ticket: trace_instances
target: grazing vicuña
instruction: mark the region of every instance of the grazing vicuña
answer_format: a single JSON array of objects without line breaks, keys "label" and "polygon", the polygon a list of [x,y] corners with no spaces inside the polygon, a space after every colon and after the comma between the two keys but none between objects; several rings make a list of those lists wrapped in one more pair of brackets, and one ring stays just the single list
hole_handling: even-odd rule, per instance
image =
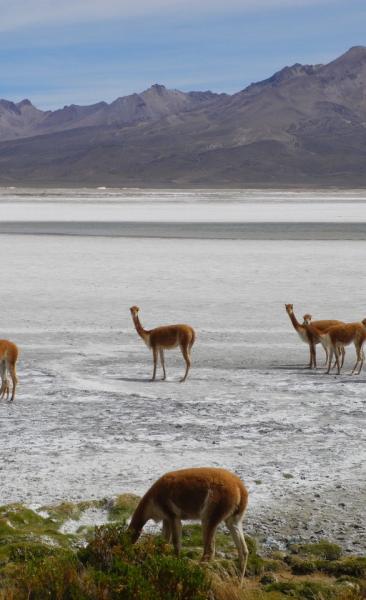
[{"label": "grazing vicu\u00f1a", "polygon": [[242,530],[242,523],[248,500],[248,493],[242,481],[234,474],[222,468],[190,468],[171,472],[164,475],[153,484],[140,501],[132,517],[129,529],[133,543],[137,541],[146,522],[150,519],[157,521],[163,521],[163,534],[168,542],[172,540],[176,554],[180,555],[181,545],[181,520],[201,520],[203,536],[203,560],[209,560],[213,558],[215,551],[215,535],[218,525],[224,521],[232,536],[238,552],[241,575],[244,576],[248,557],[248,550]]}]

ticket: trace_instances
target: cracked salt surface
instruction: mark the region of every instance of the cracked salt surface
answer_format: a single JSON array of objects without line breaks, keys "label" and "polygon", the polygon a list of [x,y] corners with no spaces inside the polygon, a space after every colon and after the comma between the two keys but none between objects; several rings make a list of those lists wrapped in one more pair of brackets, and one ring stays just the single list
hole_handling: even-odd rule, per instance
[{"label": "cracked salt surface", "polygon": [[[36,236],[0,236],[0,255],[10,257],[3,263],[2,336],[14,339],[22,349],[19,365],[19,391],[15,404],[0,403],[2,458],[0,469],[1,503],[22,502],[39,506],[60,501],[110,497],[123,492],[143,493],[158,476],[169,469],[198,465],[222,466],[237,471],[251,490],[246,529],[268,544],[281,546],[286,540],[328,538],[338,540],[346,550],[362,552],[366,547],[365,514],[366,402],[365,377],[324,375],[322,367],[312,373],[303,368],[308,359],[306,346],[296,337],[284,309],[284,302],[294,302],[297,318],[310,310],[315,318],[332,317],[351,321],[365,317],[364,291],[359,284],[366,275],[364,242],[292,242],[134,239]],[[169,322],[190,322],[197,330],[197,341],[193,351],[193,366],[186,385],[178,382],[184,368],[178,351],[166,353],[168,382],[149,383],[152,367],[150,354],[132,327],[128,307],[133,304],[141,305],[141,319],[146,328]],[[354,361],[354,349],[347,350],[347,371]],[[317,350],[321,365],[323,351]]]}]

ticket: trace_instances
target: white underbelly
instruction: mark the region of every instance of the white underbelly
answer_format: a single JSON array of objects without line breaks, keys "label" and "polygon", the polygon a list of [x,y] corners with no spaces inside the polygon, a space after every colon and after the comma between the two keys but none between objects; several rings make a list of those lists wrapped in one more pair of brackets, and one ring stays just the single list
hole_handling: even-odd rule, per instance
[{"label": "white underbelly", "polygon": [[300,338],[303,342],[308,344],[309,343],[307,335],[305,330],[298,330],[297,332]]}]

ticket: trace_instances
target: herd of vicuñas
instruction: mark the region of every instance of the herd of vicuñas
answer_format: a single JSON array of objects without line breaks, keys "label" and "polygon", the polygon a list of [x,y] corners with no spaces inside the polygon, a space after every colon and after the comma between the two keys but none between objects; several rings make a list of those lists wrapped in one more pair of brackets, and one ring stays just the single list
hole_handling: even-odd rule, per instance
[{"label": "herd of vicu\u00f1as", "polygon": [[[215,552],[215,533],[220,523],[225,522],[238,551],[241,578],[244,577],[248,556],[248,550],[243,533],[242,523],[248,500],[248,491],[237,475],[221,468],[202,467],[204,468],[190,468],[169,472],[159,478],[143,496],[132,516],[128,529],[133,543],[137,541],[146,522],[151,519],[163,523],[163,535],[168,542],[172,542],[177,556],[181,550],[182,520],[200,520],[202,524],[203,544],[203,560],[211,560]],[[323,320],[313,321],[310,314],[305,314],[300,324],[295,317],[292,303],[284,305],[293,326],[303,342],[309,345],[310,359],[309,368],[316,368],[316,344],[322,344],[326,354],[327,373],[331,371],[333,358],[339,374],[344,362],[345,346],[353,343],[356,350],[356,363],[351,373],[360,373],[364,360],[363,345],[366,339],[366,318],[362,322],[346,323],[336,320]],[[186,367],[182,382],[186,380],[191,364],[191,350],[196,338],[195,330],[190,326],[185,324],[162,326],[149,330],[144,329],[139,318],[139,308],[133,305],[130,310],[134,325],[138,334],[152,352],[153,360],[153,370],[152,381],[155,381],[159,356],[163,372],[163,380],[167,379],[163,351],[179,347],[182,353]],[[12,383],[11,403],[14,399],[17,384],[16,365],[19,353],[16,344],[7,340],[0,340],[0,371],[1,379],[0,398],[9,399],[10,392],[9,375]]]}]

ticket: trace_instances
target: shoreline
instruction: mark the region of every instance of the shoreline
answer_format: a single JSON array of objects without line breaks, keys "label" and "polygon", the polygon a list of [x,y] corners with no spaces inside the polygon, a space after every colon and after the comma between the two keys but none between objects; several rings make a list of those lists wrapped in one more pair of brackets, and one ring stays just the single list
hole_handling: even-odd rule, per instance
[{"label": "shoreline", "polygon": [[366,182],[362,181],[357,183],[357,181],[333,184],[330,181],[321,183],[317,181],[311,182],[247,182],[247,185],[241,185],[237,183],[233,185],[228,182],[222,183],[194,185],[186,184],[182,181],[176,182],[156,182],[143,184],[135,182],[125,182],[113,183],[109,182],[87,181],[83,182],[77,181],[54,180],[50,181],[11,181],[2,179],[0,182],[0,190],[19,190],[23,189],[36,190],[42,189],[51,190],[57,189],[72,190],[139,190],[144,191],[148,190],[197,191],[227,190],[244,192],[252,190],[258,191],[263,190],[286,191],[290,190],[301,191],[333,191],[337,190],[342,191],[354,190],[361,191],[366,191]]},{"label": "shoreline", "polygon": [[366,222],[344,222],[340,223],[330,222],[231,222],[226,223],[212,222],[145,222],[75,221],[1,221],[0,225],[0,235],[47,235],[70,236],[88,236],[138,238],[212,239],[247,240],[366,240]]},{"label": "shoreline", "polygon": [[[273,498],[276,509],[271,509],[269,505],[264,506],[260,503],[256,506],[250,503],[244,517],[243,532],[259,544],[264,555],[269,555],[273,552],[286,550],[294,544],[318,544],[325,540],[338,545],[345,556],[364,556],[364,528],[359,518],[353,519],[345,518],[344,509],[333,504],[333,510],[328,503],[318,499],[319,494],[308,494],[290,496],[288,504],[279,506]],[[81,526],[97,527],[114,522],[121,516],[118,512],[123,512],[123,517],[128,520],[143,494],[136,494],[134,490],[126,491],[121,490],[117,493],[89,498],[67,496],[46,502],[19,501],[7,502],[1,506],[1,511],[12,510],[15,506],[22,510],[30,510],[43,517],[47,517],[45,513],[60,515],[60,510],[64,517],[60,530],[64,533],[76,533]],[[161,532],[162,523],[151,520],[145,526],[145,534],[157,534]],[[183,525],[201,524],[199,519],[183,520]],[[336,523],[342,521],[341,531],[337,531]],[[225,527],[221,525],[219,529],[225,532]],[[70,515],[63,514],[66,508]],[[317,503],[314,507],[314,498]]]}]

